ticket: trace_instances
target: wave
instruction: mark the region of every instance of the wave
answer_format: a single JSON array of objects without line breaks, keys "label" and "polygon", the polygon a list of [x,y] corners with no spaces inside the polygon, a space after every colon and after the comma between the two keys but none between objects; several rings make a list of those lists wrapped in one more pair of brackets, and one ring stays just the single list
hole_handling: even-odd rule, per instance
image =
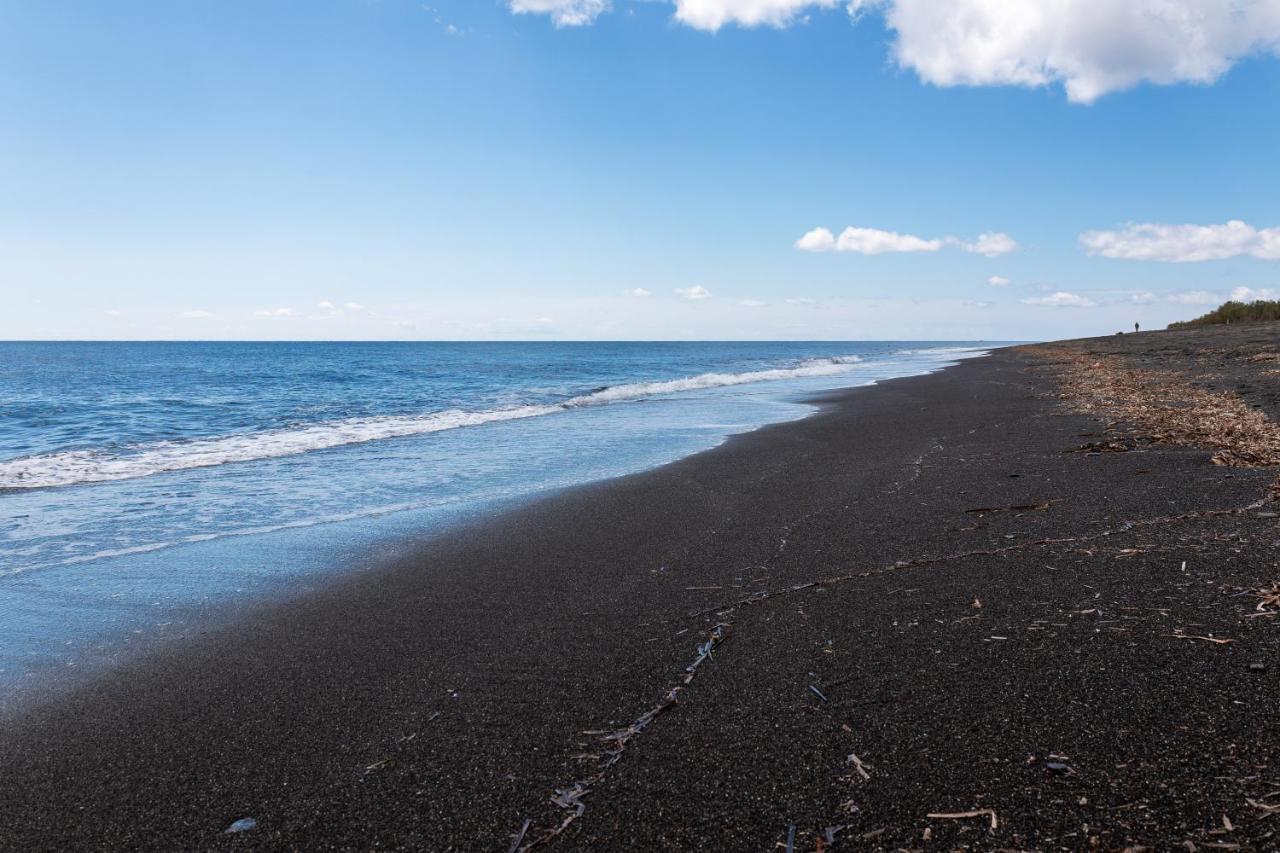
[{"label": "wave", "polygon": [[94,449],[62,451],[0,462],[0,490],[20,490],[71,486],[137,478],[172,472],[289,456],[337,447],[535,417],[582,408],[682,392],[762,382],[832,375],[850,371],[863,359],[852,355],[810,360],[796,366],[734,373],[706,373],[681,379],[649,381],[608,386],[557,403],[535,404],[473,412],[454,409],[418,415],[390,415],[321,422],[297,427],[182,441],[158,441],[110,451]]}]

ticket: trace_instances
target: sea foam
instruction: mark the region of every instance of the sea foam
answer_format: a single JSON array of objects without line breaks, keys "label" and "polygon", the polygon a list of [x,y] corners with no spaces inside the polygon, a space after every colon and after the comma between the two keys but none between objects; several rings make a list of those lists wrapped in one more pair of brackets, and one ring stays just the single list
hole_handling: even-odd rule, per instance
[{"label": "sea foam", "polygon": [[679,379],[617,384],[558,402],[515,406],[483,411],[446,410],[415,415],[393,415],[317,422],[296,427],[178,441],[157,441],[113,449],[77,449],[0,461],[0,489],[50,488],[137,478],[171,472],[283,457],[337,447],[548,415],[572,409],[638,400],[655,396],[753,383],[832,375],[852,371],[862,359],[853,355],[808,360],[798,365],[734,373],[706,373]]}]

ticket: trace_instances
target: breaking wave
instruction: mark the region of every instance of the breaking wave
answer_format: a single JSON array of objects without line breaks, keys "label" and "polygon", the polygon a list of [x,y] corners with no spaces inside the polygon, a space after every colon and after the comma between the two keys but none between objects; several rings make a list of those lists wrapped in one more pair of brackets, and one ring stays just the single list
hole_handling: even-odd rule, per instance
[{"label": "breaking wave", "polygon": [[446,410],[418,415],[389,415],[320,422],[291,428],[179,441],[157,441],[111,450],[93,449],[71,450],[0,461],[0,489],[50,488],[137,478],[164,473],[295,455],[324,449],[548,415],[573,409],[635,400],[667,394],[761,382],[831,375],[850,371],[862,358],[853,355],[810,360],[796,366],[732,373],[706,373],[686,378],[621,384],[606,387],[556,403],[533,404],[483,411]]}]

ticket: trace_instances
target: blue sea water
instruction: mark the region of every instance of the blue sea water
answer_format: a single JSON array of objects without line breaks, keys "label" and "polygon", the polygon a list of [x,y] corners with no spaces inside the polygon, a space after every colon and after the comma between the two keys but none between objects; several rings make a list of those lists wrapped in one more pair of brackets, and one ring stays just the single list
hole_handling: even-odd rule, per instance
[{"label": "blue sea water", "polygon": [[463,518],[554,489],[646,469],[716,445],[730,435],[809,413],[801,398],[814,392],[931,371],[992,346],[975,342],[749,343],[0,343],[0,699],[68,671],[126,659],[132,649],[195,630],[203,619],[276,593],[304,589],[329,573],[363,565]]}]

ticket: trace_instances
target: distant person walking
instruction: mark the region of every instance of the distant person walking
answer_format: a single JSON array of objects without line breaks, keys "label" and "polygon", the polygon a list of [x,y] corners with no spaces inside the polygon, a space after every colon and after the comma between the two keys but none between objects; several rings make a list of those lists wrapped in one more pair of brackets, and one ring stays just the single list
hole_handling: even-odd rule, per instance
[{"label": "distant person walking", "polygon": [[1138,322],[1135,322],[1134,327],[1134,329],[1135,333],[1139,331],[1140,327]]}]

